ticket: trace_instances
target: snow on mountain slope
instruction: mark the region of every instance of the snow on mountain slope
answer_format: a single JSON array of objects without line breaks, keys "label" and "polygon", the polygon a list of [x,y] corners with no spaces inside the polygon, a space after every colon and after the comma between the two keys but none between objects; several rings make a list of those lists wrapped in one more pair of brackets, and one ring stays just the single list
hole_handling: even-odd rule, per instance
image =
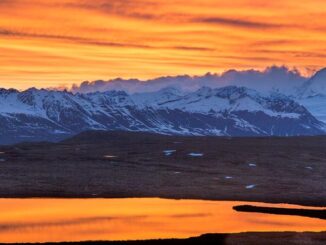
[{"label": "snow on mountain slope", "polygon": [[216,113],[238,111],[258,112],[261,111],[271,116],[276,116],[294,118],[298,118],[302,112],[305,112],[304,109],[291,100],[286,97],[276,93],[272,93],[270,97],[262,95],[256,91],[242,87],[229,86],[219,89],[215,89],[204,87],[193,93],[188,94],[184,96],[176,96],[164,103],[161,103],[160,106],[170,109],[181,109],[188,112],[207,113]]},{"label": "snow on mountain slope", "polygon": [[38,112],[30,105],[19,99],[20,94],[19,91],[12,89],[8,90],[2,89],[0,91],[0,113],[9,113],[7,114],[14,113],[31,114],[36,115]]},{"label": "snow on mountain slope", "polygon": [[132,99],[138,107],[142,108],[147,107],[160,107],[167,103],[169,103],[181,99],[184,94],[184,93],[177,89],[173,87],[167,87],[156,92],[142,93],[136,93],[132,95]]},{"label": "snow on mountain slope", "polygon": [[298,94],[300,98],[305,98],[317,96],[322,95],[326,95],[326,68],[323,69],[319,71],[312,77],[301,86],[298,91]]},{"label": "snow on mountain slope", "polygon": [[317,95],[312,97],[302,98],[298,99],[299,104],[300,103],[308,109],[312,114],[315,117],[319,120],[325,123],[326,123],[326,95]]},{"label": "snow on mountain slope", "polygon": [[196,135],[258,136],[278,135],[282,136],[323,134],[325,125],[312,116],[307,109],[285,96],[277,93],[263,95],[253,90],[242,87],[229,86],[223,88],[213,89],[204,87],[195,92],[185,93],[173,88],[166,88],[156,92],[134,94],[130,95],[125,92],[120,91],[98,92],[86,94],[74,94],[64,91],[63,92],[32,89],[21,92],[14,90],[0,90],[0,143],[13,143],[22,141],[47,140],[57,140],[87,130],[115,130],[142,131],[169,134]]},{"label": "snow on mountain slope", "polygon": [[303,84],[298,90],[296,97],[298,102],[305,106],[317,119],[326,123],[326,67],[318,72],[310,79]]}]

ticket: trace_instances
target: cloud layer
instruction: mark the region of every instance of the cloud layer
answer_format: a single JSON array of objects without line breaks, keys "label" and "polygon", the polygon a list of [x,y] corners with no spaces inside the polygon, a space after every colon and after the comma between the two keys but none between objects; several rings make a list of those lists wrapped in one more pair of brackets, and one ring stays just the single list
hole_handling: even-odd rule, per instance
[{"label": "cloud layer", "polygon": [[183,91],[194,91],[204,86],[215,88],[231,85],[242,86],[255,89],[263,92],[267,92],[273,90],[278,90],[284,93],[290,93],[308,79],[301,75],[299,71],[294,69],[290,69],[284,66],[279,67],[275,66],[271,66],[262,71],[254,70],[246,70],[242,71],[232,70],[219,74],[213,74],[209,73],[202,76],[191,76],[187,75],[181,76],[162,77],[150,80],[144,80],[132,79],[128,80],[120,79],[105,81],[100,80],[91,82],[86,81],[78,85],[74,85],[71,90],[76,93],[87,93],[99,91],[122,90],[129,93],[144,92],[153,92],[168,87],[173,87]]}]

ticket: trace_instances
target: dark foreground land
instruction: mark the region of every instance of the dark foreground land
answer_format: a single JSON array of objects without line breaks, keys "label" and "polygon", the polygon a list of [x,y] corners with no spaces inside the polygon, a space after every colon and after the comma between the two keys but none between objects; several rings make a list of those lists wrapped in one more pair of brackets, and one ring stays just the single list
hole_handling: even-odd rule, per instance
[{"label": "dark foreground land", "polygon": [[[174,137],[141,133],[111,132],[87,132],[58,144],[46,143],[29,143],[12,146],[0,147],[0,197],[152,197],[173,198],[277,202],[318,206],[326,206],[326,137],[264,138],[229,138],[207,137]],[[164,155],[164,150],[177,150],[171,156]],[[201,153],[205,155],[195,157],[188,154]]]},{"label": "dark foreground land", "polygon": [[[287,244],[288,245],[322,245],[326,244],[326,233],[301,233],[286,232],[282,233],[252,233],[230,234],[211,234],[205,235],[198,237],[186,239],[175,239],[159,240],[137,241],[105,242],[90,242],[60,243],[61,244],[71,245],[74,244],[78,245],[89,244],[89,243],[93,244],[102,245],[106,244],[113,245],[120,245],[124,244],[131,245],[173,245],[190,244],[188,245],[197,244],[206,245],[210,244],[219,245],[250,245],[254,244],[273,245]],[[48,245],[52,244],[54,245],[59,243],[48,243]]]},{"label": "dark foreground land", "polygon": [[[234,206],[233,209],[239,212],[260,213],[270,214],[283,215],[289,215],[307,217],[311,218],[326,219],[326,209],[317,210],[315,209],[304,209],[284,208],[264,207],[255,206],[249,205],[243,205],[241,206]],[[326,226],[325,229],[326,231]]]}]

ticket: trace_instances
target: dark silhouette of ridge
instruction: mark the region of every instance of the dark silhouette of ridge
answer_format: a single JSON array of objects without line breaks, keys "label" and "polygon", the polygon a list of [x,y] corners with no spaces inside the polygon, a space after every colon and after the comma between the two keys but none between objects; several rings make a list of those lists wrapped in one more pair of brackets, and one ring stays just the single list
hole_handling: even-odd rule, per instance
[{"label": "dark silhouette of ridge", "polygon": [[233,207],[233,209],[239,212],[263,213],[270,214],[283,215],[300,216],[305,217],[322,219],[326,219],[326,209],[317,210],[315,209],[301,209],[283,208],[265,207],[261,207],[249,205],[240,205],[242,206],[237,206]]}]

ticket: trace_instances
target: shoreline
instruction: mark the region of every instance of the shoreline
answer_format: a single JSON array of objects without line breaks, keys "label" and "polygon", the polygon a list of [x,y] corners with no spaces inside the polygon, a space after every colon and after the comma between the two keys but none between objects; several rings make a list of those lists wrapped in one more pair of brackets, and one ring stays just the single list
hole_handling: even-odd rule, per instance
[{"label": "shoreline", "polygon": [[[283,232],[258,232],[236,233],[227,233],[205,234],[195,237],[191,237],[183,239],[161,239],[139,240],[135,240],[105,241],[106,240],[98,241],[91,241],[69,242],[60,242],[38,243],[9,243],[12,244],[22,244],[33,245],[42,244],[46,245],[67,244],[67,245],[72,244],[96,244],[100,245],[104,244],[117,245],[123,244],[138,245],[147,245],[151,244],[166,245],[175,244],[179,245],[184,244],[198,244],[231,245],[242,245],[257,244],[258,239],[260,244],[270,245],[289,244],[293,245],[296,244],[309,244],[320,245],[325,244],[326,240],[326,232],[289,232],[285,231]],[[8,243],[0,243],[1,244],[10,244]]]},{"label": "shoreline", "polygon": [[210,198],[205,198],[205,199],[198,197],[199,198],[193,197],[186,197],[178,198],[180,197],[152,196],[90,196],[80,195],[70,196],[66,196],[58,195],[60,196],[45,195],[41,196],[31,195],[7,195],[5,196],[0,196],[0,200],[3,199],[15,199],[19,200],[20,199],[24,200],[27,199],[64,199],[68,200],[79,199],[86,199],[84,200],[91,199],[157,199],[176,200],[176,201],[180,200],[191,201],[200,201],[223,202],[245,202],[251,204],[259,203],[269,205],[267,204],[276,205],[292,205],[300,207],[322,208],[326,208],[326,203],[322,202],[318,205],[316,201],[310,203],[305,201],[304,202],[296,201],[281,202],[269,200],[259,199],[248,199],[246,198],[240,199]]}]

